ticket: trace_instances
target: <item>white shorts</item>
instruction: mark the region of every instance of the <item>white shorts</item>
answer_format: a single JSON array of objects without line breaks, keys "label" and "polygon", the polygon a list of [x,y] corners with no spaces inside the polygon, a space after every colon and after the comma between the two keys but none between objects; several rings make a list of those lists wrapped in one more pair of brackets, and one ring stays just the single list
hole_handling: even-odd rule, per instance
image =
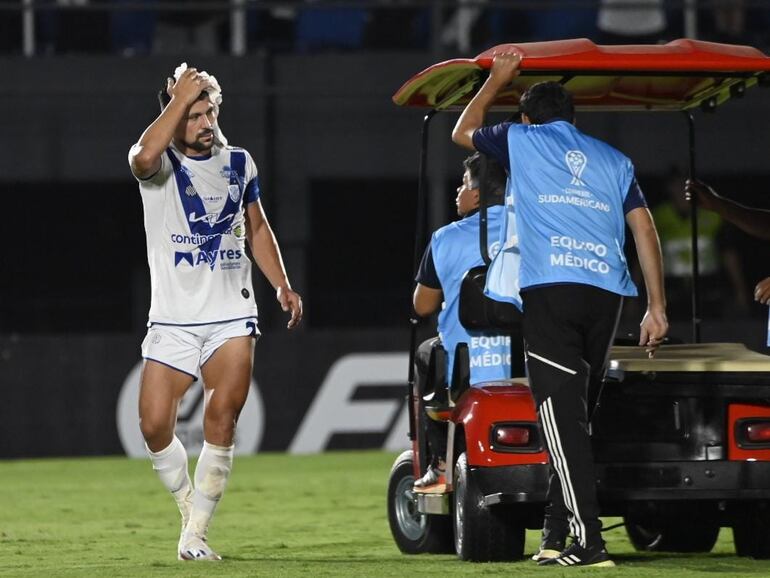
[{"label": "white shorts", "polygon": [[200,325],[175,325],[152,323],[141,346],[142,358],[155,361],[189,375],[197,381],[200,368],[206,363],[218,348],[231,338],[246,336],[260,337],[256,317],[249,317],[225,322]]}]

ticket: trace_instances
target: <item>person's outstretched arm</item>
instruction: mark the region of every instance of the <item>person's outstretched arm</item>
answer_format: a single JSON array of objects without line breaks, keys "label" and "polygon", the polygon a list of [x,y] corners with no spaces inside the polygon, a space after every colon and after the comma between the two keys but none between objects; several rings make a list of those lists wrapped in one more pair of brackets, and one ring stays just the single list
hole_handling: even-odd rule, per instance
[{"label": "person's outstretched arm", "polygon": [[494,101],[498,92],[509,83],[518,73],[518,69],[521,59],[520,55],[513,53],[501,53],[494,56],[493,64],[489,76],[479,91],[468,104],[458,120],[453,130],[452,137],[453,142],[467,149],[474,150],[473,137],[474,132],[482,126],[487,112]]},{"label": "person's outstretched arm", "polygon": [[659,239],[651,214],[646,207],[639,207],[630,211],[626,215],[626,220],[632,232],[646,288],[648,302],[646,311],[640,325],[640,346],[646,346],[651,357],[655,350],[662,342],[668,331],[668,324],[666,314],[666,301],[664,289],[662,257]]},{"label": "person's outstretched arm", "polygon": [[699,205],[708,210],[714,211],[749,234],[761,239],[770,240],[770,211],[746,206],[721,196],[710,186],[700,181],[687,179],[685,190],[686,199],[691,200],[694,196]]}]

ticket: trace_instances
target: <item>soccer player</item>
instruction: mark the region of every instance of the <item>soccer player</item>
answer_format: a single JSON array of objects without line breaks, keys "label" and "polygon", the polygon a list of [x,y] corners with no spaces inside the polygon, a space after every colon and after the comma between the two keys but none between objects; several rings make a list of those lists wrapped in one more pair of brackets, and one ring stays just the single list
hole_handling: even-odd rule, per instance
[{"label": "soccer player", "polygon": [[[292,313],[287,328],[294,328],[302,318],[302,299],[290,286],[277,242],[261,206],[256,166],[246,149],[229,146],[218,124],[221,90],[214,77],[182,64],[160,95],[162,113],[148,126],[129,153],[130,169],[138,181],[143,204],[149,266],[151,275],[151,304],[147,335],[142,344],[143,366],[139,403],[140,426],[155,471],[177,502],[183,521],[178,548],[179,560],[221,560],[220,556],[207,544],[207,530],[232,468],[236,421],[249,393],[255,340],[259,335],[250,264],[244,248],[247,240],[257,265],[275,289],[281,308]],[[190,480],[186,450],[174,433],[178,403],[200,373],[205,382],[204,444],[194,473],[195,487]]]},{"label": "soccer player", "polygon": [[[459,118],[452,135],[456,144],[495,157],[509,170],[521,253],[520,282],[523,305],[523,327],[530,383],[551,458],[552,469],[541,550],[537,556],[539,563],[567,566],[613,566],[601,536],[592,451],[588,431],[587,399],[597,399],[624,296],[636,296],[623,251],[627,223],[633,234],[647,290],[648,307],[640,326],[640,343],[652,353],[667,333],[661,252],[655,227],[636,179],[631,161],[612,147],[579,131],[574,125],[574,106],[570,94],[556,81],[534,84],[521,96],[522,125],[507,123],[482,128],[485,115],[499,92],[517,75],[520,57],[510,52],[495,55],[489,77]],[[575,541],[565,549],[570,528]]]},{"label": "soccer player", "polygon": [[[454,363],[455,349],[458,343],[467,343],[470,360],[470,385],[511,378],[510,349],[510,336],[490,335],[477,331],[470,332],[461,325],[459,317],[459,297],[462,280],[469,269],[484,264],[479,248],[479,235],[480,219],[479,210],[481,178],[485,178],[488,195],[488,238],[491,242],[489,252],[492,258],[500,247],[499,239],[503,221],[506,175],[501,165],[493,159],[488,159],[486,174],[481,173],[481,154],[475,153],[464,161],[464,172],[461,186],[457,188],[456,207],[460,219],[435,231],[422,259],[416,279],[417,283],[413,298],[414,311],[421,316],[428,316],[441,309],[438,320],[439,338],[447,354],[446,376],[450,384]],[[445,483],[446,429],[431,419],[425,419],[426,432],[431,455],[431,463],[425,475],[415,482],[415,487],[422,490]],[[430,350],[436,338],[432,338],[421,345],[417,355],[418,378],[425,379]]]}]

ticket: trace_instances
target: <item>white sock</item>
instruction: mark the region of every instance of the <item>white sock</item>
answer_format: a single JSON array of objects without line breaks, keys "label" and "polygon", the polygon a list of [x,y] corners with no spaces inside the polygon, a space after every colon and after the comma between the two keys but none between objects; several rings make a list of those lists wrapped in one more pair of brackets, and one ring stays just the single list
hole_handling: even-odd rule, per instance
[{"label": "white sock", "polygon": [[147,451],[152,462],[153,468],[157,473],[161,481],[174,497],[185,522],[189,519],[190,501],[192,490],[192,486],[188,470],[188,459],[186,451],[180,440],[175,435],[169,446],[158,452],[152,452],[147,446]]},{"label": "white sock", "polygon": [[224,492],[226,484],[232,468],[234,445],[227,447],[214,445],[204,441],[203,448],[200,455],[195,472],[195,488],[193,498],[193,506],[187,531],[199,537],[205,537],[208,526],[218,503]]}]

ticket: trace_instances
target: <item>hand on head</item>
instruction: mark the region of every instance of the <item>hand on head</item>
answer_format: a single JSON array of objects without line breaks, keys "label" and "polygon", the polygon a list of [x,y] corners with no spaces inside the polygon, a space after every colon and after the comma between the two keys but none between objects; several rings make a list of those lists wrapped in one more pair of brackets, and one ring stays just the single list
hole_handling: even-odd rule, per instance
[{"label": "hand on head", "polygon": [[185,104],[190,105],[196,102],[201,92],[206,90],[211,86],[211,82],[208,76],[200,73],[194,68],[187,68],[181,74],[176,82],[170,77],[167,82],[167,92],[169,96],[181,99]]}]

